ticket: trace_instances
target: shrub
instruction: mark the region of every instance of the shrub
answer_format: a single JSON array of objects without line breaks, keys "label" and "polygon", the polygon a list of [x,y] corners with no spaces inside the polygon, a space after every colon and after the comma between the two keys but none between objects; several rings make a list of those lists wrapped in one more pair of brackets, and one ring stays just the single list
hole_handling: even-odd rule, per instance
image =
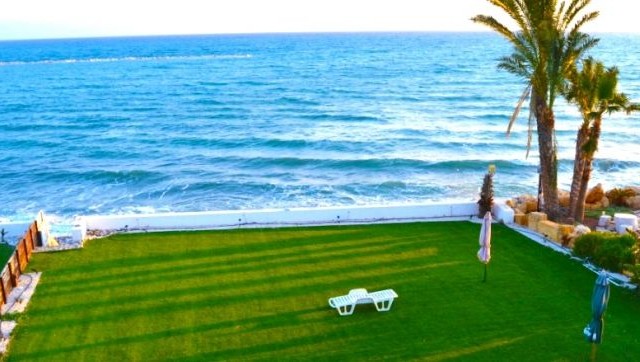
[{"label": "shrub", "polygon": [[[620,236],[622,237],[608,239],[601,247],[597,249],[594,258],[595,262],[602,267],[608,270],[616,272],[622,272],[624,264],[633,263],[634,259],[631,249],[631,247],[635,241],[631,238],[626,236]],[[629,240],[631,240],[632,244],[629,244]]]},{"label": "shrub", "polygon": [[629,234],[621,235],[611,233],[597,232],[593,232],[578,237],[575,242],[573,251],[576,256],[590,259],[594,264],[598,266],[614,272],[621,272],[625,264],[631,264],[635,263],[635,258],[633,248],[636,243],[635,237]]},{"label": "shrub", "polygon": [[640,295],[640,264],[628,264],[624,266],[626,271],[627,271],[631,274],[629,280],[632,283],[636,285],[635,291]]},{"label": "shrub", "polygon": [[631,189],[625,188],[626,189],[619,188],[615,188],[606,193],[606,195],[612,205],[619,206],[626,206],[625,203],[626,198],[635,196],[635,192]]},{"label": "shrub", "polygon": [[580,236],[575,240],[573,249],[573,253],[577,256],[583,258],[587,258],[592,259],[595,254],[596,250],[604,241],[605,237],[602,232],[592,232]]}]

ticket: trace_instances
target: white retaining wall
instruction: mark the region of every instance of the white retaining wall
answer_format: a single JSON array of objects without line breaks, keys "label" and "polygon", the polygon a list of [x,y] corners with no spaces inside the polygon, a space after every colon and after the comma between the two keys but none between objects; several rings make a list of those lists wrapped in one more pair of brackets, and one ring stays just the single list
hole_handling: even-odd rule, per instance
[{"label": "white retaining wall", "polygon": [[492,212],[494,219],[501,222],[505,224],[513,224],[515,217],[515,211],[505,203],[501,202],[495,202],[492,208]]},{"label": "white retaining wall", "polygon": [[161,230],[192,229],[207,229],[241,227],[272,227],[351,223],[390,222],[397,221],[455,218],[461,219],[475,217],[478,212],[478,206],[474,201],[465,203],[436,203],[412,205],[388,206],[366,206],[278,209],[224,211],[197,212],[121,215],[93,216],[85,216],[81,218],[75,228],[79,233],[83,230],[100,230],[104,231],[129,230],[142,230],[146,231]]}]

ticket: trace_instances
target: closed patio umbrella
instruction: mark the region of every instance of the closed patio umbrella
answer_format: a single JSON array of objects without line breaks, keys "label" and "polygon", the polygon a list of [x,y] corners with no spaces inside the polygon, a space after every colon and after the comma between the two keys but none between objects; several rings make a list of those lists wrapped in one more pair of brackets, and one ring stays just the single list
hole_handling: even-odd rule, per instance
[{"label": "closed patio umbrella", "polygon": [[477,254],[479,260],[485,265],[484,272],[483,283],[487,278],[487,265],[491,257],[490,248],[491,250],[491,229],[492,219],[491,212],[487,211],[484,216],[481,228],[479,239],[480,249]]},{"label": "closed patio umbrella", "polygon": [[608,303],[610,292],[610,287],[606,272],[602,271],[599,274],[596,280],[591,301],[592,319],[584,330],[584,334],[588,342],[592,344],[591,360],[595,360],[596,350],[596,345],[601,343],[602,339],[603,327],[604,321],[603,317]]}]

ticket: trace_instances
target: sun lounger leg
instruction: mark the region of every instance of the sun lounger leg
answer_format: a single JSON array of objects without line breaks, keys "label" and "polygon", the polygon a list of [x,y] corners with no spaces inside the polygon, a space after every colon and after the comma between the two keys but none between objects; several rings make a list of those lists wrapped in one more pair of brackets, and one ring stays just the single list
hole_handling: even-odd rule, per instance
[{"label": "sun lounger leg", "polygon": [[392,297],[391,299],[379,301],[375,303],[376,309],[379,311],[389,311],[391,307],[394,300]]},{"label": "sun lounger leg", "polygon": [[341,316],[347,315],[351,315],[353,312],[355,308],[355,304],[351,304],[349,305],[345,305],[337,308],[338,311]]}]

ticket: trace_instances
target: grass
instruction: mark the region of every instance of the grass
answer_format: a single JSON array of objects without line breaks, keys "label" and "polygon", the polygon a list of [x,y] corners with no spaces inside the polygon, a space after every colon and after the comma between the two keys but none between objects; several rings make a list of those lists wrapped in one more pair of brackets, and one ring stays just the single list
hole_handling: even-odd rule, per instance
[{"label": "grass", "polygon": [[11,256],[15,249],[15,247],[4,243],[0,243],[0,265],[5,265]]},{"label": "grass", "polygon": [[585,217],[597,219],[603,214],[613,216],[617,213],[633,213],[633,210],[631,208],[623,206],[610,206],[606,208],[601,208],[590,210],[585,210]]},{"label": "grass", "polygon": [[[502,225],[494,225],[492,255],[486,284],[482,282],[483,266],[477,259],[479,224],[464,222],[443,222],[354,226],[128,234],[90,241],[82,250],[35,255],[29,267],[43,272],[41,281],[13,336],[7,360],[50,361],[87,361],[110,360],[143,361],[168,360],[193,361],[234,360],[331,360],[518,361],[584,361],[589,357],[590,345],[583,339],[582,330],[590,319],[590,297],[596,276],[568,258],[540,246]],[[627,291],[613,288],[607,314],[603,343],[598,348],[598,361],[635,360],[640,354],[640,300]],[[327,305],[327,299],[359,286],[372,290],[392,288],[400,295],[390,312],[378,313],[372,305],[358,305],[353,316],[341,317]]]}]

